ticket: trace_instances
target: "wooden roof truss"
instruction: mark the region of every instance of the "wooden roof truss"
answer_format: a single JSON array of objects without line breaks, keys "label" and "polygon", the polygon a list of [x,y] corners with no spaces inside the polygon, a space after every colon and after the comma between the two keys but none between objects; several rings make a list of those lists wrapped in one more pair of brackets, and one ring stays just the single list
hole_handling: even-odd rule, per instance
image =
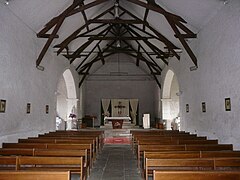
[{"label": "wooden roof truss", "polygon": [[[78,87],[80,87],[89,73],[94,63],[101,62],[103,66],[105,63],[105,58],[117,53],[124,53],[136,59],[136,65],[140,66],[140,62],[145,63],[156,82],[161,89],[161,85],[157,77],[157,76],[161,74],[162,69],[159,64],[160,60],[166,65],[168,65],[168,58],[174,56],[180,60],[180,56],[176,51],[177,47],[169,40],[157,30],[152,27],[148,22],[148,16],[150,11],[156,12],[164,16],[175,34],[190,57],[195,66],[197,67],[197,59],[193,52],[185,40],[191,38],[197,38],[196,34],[192,32],[189,28],[184,25],[187,22],[181,17],[166,11],[153,0],[144,1],[138,0],[126,0],[145,9],[144,17],[142,19],[138,17],[125,8],[121,6],[121,1],[117,1],[113,6],[102,12],[93,18],[87,18],[86,10],[99,5],[108,1],[109,0],[97,0],[87,3],[83,0],[74,0],[72,4],[64,11],[59,15],[48,22],[42,30],[36,35],[40,38],[46,38],[47,40],[36,61],[36,66],[39,66],[51,44],[55,38],[59,38],[58,32],[66,18],[68,18],[80,12],[84,20],[84,24],[81,26],[60,43],[54,46],[57,50],[57,55],[61,54],[66,57],[72,64],[76,59],[80,60],[76,68],[76,69],[82,77]],[[75,50],[71,50],[69,45],[81,38],[88,39],[79,45],[79,47]],[[163,49],[161,49],[154,43],[150,40],[154,40],[164,45],[168,52]],[[119,11],[119,17],[115,17],[115,12],[116,4]],[[115,47],[118,42],[121,42],[121,47]],[[92,49],[88,51],[85,50],[89,48],[91,44]],[[113,18],[108,18],[110,14]],[[129,18],[122,18],[126,16]],[[150,48],[151,52],[148,51]]]}]

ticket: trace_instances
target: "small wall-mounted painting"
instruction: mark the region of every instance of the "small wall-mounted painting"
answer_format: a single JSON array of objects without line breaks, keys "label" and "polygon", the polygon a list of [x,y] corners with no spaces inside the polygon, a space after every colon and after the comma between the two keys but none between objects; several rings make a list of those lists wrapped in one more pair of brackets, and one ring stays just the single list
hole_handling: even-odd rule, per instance
[{"label": "small wall-mounted painting", "polygon": [[49,105],[46,105],[46,114],[49,114]]},{"label": "small wall-mounted painting", "polygon": [[225,98],[225,110],[227,111],[231,111],[231,99],[229,98]]},{"label": "small wall-mounted painting", "polygon": [[0,103],[0,113],[5,113],[6,109],[6,100],[2,100],[1,98]]},{"label": "small wall-mounted painting", "polygon": [[186,111],[188,114],[189,110],[189,104],[186,104]]},{"label": "small wall-mounted painting", "polygon": [[206,102],[202,102],[202,112],[204,112],[205,114],[206,110]]},{"label": "small wall-mounted painting", "polygon": [[27,103],[27,108],[26,113],[29,114],[30,114],[31,110],[31,104],[29,103]]}]

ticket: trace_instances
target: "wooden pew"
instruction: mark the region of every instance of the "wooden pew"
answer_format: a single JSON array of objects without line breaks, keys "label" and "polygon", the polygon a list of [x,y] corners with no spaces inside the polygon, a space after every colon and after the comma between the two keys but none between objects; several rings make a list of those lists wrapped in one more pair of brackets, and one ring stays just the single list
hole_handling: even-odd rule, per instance
[{"label": "wooden pew", "polygon": [[93,150],[92,150],[95,155],[96,153],[96,156],[92,157],[95,159],[97,155],[98,150],[96,146],[95,141],[92,139],[64,139],[48,138],[44,138],[42,139],[19,139],[18,142],[21,143],[45,143],[62,144],[92,144]]},{"label": "wooden pew", "polygon": [[100,151],[103,146],[104,138],[104,131],[55,131],[57,132],[53,132],[42,134],[39,135],[40,138],[54,137],[63,138],[76,138],[91,137],[96,138],[96,143],[97,143],[99,148],[98,148]]},{"label": "wooden pew", "polygon": [[137,154],[138,166],[140,169],[140,161],[142,160],[143,152],[146,151],[150,152],[163,151],[214,151],[231,150],[232,152],[233,148],[232,144],[221,144],[213,145],[215,144],[195,145],[190,145],[186,144],[184,145],[138,145]]},{"label": "wooden pew", "polygon": [[38,170],[37,171],[41,170],[46,171],[59,171],[57,170],[65,171],[69,171],[72,173],[80,174],[80,178],[81,180],[86,179],[86,175],[84,174],[83,159],[82,157],[77,157],[79,158],[73,157],[39,157],[21,156],[17,156],[19,157],[15,157],[18,159],[17,164],[17,171],[25,170],[25,171],[29,170],[34,171]]},{"label": "wooden pew", "polygon": [[240,172],[232,171],[162,171],[154,170],[153,175],[153,180],[175,180],[173,179],[179,180],[177,179],[184,180],[209,180],[207,179],[214,180],[239,180],[240,178]]},{"label": "wooden pew", "polygon": [[83,150],[72,150],[54,149],[18,149],[8,148],[10,149],[5,148],[1,148],[0,151],[0,157],[3,156],[31,156],[46,157],[44,156],[51,157],[83,157],[84,170],[87,172],[84,172],[84,173],[89,175],[90,171],[90,159],[88,155],[87,149]]},{"label": "wooden pew", "polygon": [[19,180],[57,180],[70,180],[70,172],[68,171],[32,171],[0,171],[0,180],[12,180],[10,179]]},{"label": "wooden pew", "polygon": [[240,159],[240,151],[177,151],[159,152],[148,152],[144,151],[144,158],[143,164],[144,162],[143,168],[145,171],[146,162],[146,158],[151,159],[176,159],[181,158],[179,159],[192,158],[211,158],[230,157],[239,157]]},{"label": "wooden pew", "polygon": [[[98,137],[94,136],[80,136],[82,137],[74,136],[42,136],[40,137],[29,137],[28,139],[34,140],[32,139],[58,139],[58,142],[62,141],[66,141],[70,140],[74,142],[75,139],[75,141],[80,140],[94,140],[94,146],[93,144],[94,152],[99,153],[101,148],[102,148],[102,145],[101,145],[99,140]],[[55,143],[57,141],[51,140]]]},{"label": "wooden pew", "polygon": [[207,137],[203,136],[204,137],[192,136],[162,136],[156,135],[158,136],[154,135],[156,136],[139,136],[135,137],[133,141],[132,142],[132,147],[133,151],[135,150],[138,144],[138,142],[141,142],[145,141],[145,142],[150,140],[151,141],[167,142],[173,142],[173,144],[179,144],[179,141],[190,140],[188,141],[193,140],[207,140]]},{"label": "wooden pew", "polygon": [[223,170],[229,170],[234,167],[234,170],[240,170],[240,158],[234,157],[236,158],[206,158],[182,159],[150,159],[146,158],[146,168],[145,172],[146,178],[147,180],[150,172],[154,170],[173,170],[177,171],[190,170],[219,170],[220,167],[222,171]]},{"label": "wooden pew", "polygon": [[16,170],[17,158],[12,156],[13,157],[7,156],[0,156],[0,171],[3,170]]},{"label": "wooden pew", "polygon": [[83,150],[87,149],[88,153],[88,158],[90,162],[90,168],[92,167],[93,163],[93,159],[94,155],[92,151],[92,145],[90,144],[53,144],[49,143],[45,144],[37,143],[3,143],[2,145],[4,150],[6,147],[7,149],[11,148],[16,149],[54,149],[71,150]]}]

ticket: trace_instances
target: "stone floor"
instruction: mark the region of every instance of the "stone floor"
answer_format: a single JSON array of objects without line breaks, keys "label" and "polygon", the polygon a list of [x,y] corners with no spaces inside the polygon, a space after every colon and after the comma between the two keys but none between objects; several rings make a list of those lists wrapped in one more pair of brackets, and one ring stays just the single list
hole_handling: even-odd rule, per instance
[{"label": "stone floor", "polygon": [[105,145],[102,152],[101,153],[94,164],[93,168],[92,168],[90,176],[88,179],[91,180],[142,180],[140,173],[137,168],[137,162],[135,157],[132,153],[130,145]]}]

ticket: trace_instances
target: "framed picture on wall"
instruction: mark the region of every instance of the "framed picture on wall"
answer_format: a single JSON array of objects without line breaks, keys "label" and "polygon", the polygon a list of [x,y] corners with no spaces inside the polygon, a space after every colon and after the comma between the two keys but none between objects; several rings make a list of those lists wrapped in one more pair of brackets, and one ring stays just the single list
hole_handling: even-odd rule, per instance
[{"label": "framed picture on wall", "polygon": [[49,105],[46,105],[46,114],[49,114]]},{"label": "framed picture on wall", "polygon": [[206,110],[206,102],[202,102],[202,112],[204,112],[205,114]]},{"label": "framed picture on wall", "polygon": [[231,111],[231,99],[229,98],[225,98],[225,110],[227,111]]},{"label": "framed picture on wall", "polygon": [[188,114],[189,110],[189,104],[186,104],[186,111]]},{"label": "framed picture on wall", "polygon": [[28,114],[30,114],[31,110],[31,104],[29,103],[27,103],[27,107],[26,112]]},{"label": "framed picture on wall", "polygon": [[6,109],[6,100],[2,100],[1,98],[0,103],[0,113],[5,113]]}]

